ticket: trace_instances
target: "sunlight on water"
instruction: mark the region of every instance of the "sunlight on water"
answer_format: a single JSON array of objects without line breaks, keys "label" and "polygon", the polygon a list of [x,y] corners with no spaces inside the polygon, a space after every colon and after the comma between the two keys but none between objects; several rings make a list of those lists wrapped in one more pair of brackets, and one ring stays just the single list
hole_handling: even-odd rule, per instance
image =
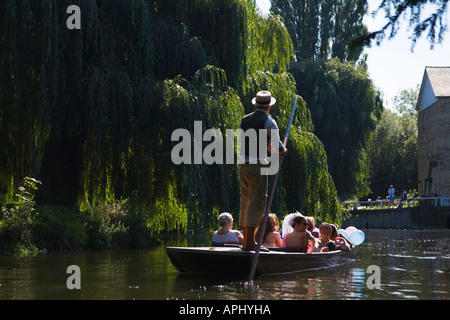
[{"label": "sunlight on water", "polygon": [[[450,259],[449,248],[450,230],[416,231],[390,230],[365,230],[366,242],[357,249],[355,256],[331,267],[283,275],[271,276],[256,279],[251,286],[247,281],[247,276],[184,274],[177,272],[170,262],[165,252],[165,246],[181,245],[186,246],[207,244],[209,236],[197,237],[163,238],[161,246],[144,250],[126,250],[114,252],[84,252],[65,254],[50,254],[33,257],[0,257],[0,299],[85,299],[198,300],[246,300],[349,299],[359,300],[374,299],[449,299],[450,269]],[[67,275],[66,268],[70,265],[78,265],[81,270],[81,290],[68,290],[66,286]],[[380,289],[368,289],[367,282],[370,276],[367,268],[374,265],[380,267]]]}]

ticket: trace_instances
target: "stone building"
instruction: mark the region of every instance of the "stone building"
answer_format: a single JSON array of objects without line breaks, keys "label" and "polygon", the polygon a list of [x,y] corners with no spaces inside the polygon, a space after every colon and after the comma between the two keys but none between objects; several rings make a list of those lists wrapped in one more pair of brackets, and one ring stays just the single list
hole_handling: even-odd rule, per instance
[{"label": "stone building", "polygon": [[416,107],[418,111],[418,189],[419,195],[426,196],[450,196],[450,67],[426,67],[423,78]]}]

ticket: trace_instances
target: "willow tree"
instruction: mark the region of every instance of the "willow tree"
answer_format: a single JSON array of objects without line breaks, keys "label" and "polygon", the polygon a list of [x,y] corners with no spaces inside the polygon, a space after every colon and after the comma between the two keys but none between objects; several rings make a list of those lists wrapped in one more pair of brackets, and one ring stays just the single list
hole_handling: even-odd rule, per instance
[{"label": "willow tree", "polygon": [[[149,227],[154,231],[208,228],[216,223],[214,218],[221,210],[238,214],[239,202],[238,164],[207,164],[175,165],[171,160],[171,152],[176,144],[170,138],[175,129],[184,128],[194,135],[196,121],[200,121],[203,128],[237,129],[241,118],[250,106],[250,100],[259,89],[271,89],[279,102],[274,114],[281,128],[286,128],[290,109],[296,93],[294,78],[286,72],[293,53],[293,46],[286,28],[278,15],[263,18],[256,13],[255,1],[241,0],[214,1],[210,0],[101,1],[79,0],[82,16],[82,30],[70,30],[65,27],[69,0],[5,0],[0,3],[0,131],[3,151],[0,156],[0,192],[2,202],[12,201],[13,190],[25,175],[37,177],[43,184],[37,197],[38,202],[77,206],[82,210],[121,198],[136,198],[139,211],[145,212]],[[277,207],[288,210],[305,209],[308,214],[317,215],[319,206],[322,211],[333,211],[333,217],[339,217],[338,199],[331,203],[332,192],[326,195],[316,190],[334,190],[333,180],[326,178],[316,181],[304,173],[329,177],[323,161],[325,155],[316,138],[305,133],[312,131],[311,119],[305,104],[301,102],[295,123],[305,134],[299,134],[292,142],[289,162],[301,157],[308,167],[314,157],[322,158],[321,165],[293,176],[287,171],[278,194]],[[317,196],[314,200],[307,197],[313,191]],[[295,203],[285,196],[297,196]],[[316,146],[305,148],[302,143]]]},{"label": "willow tree", "polygon": [[340,62],[337,58],[329,61],[306,61],[293,63],[290,70],[297,82],[297,89],[306,101],[314,123],[314,132],[323,143],[328,156],[329,171],[333,177],[339,196],[343,198],[358,196],[366,196],[369,192],[370,166],[366,151],[372,134],[383,109],[382,103],[378,93],[375,89],[365,66],[352,63]]},{"label": "willow tree", "polygon": [[366,0],[271,0],[272,5],[271,11],[282,16],[293,41],[297,60],[314,60],[334,58],[338,58],[343,61],[357,61],[362,52],[363,48],[361,44],[353,44],[353,46],[349,46],[352,40],[366,33],[367,29],[363,22],[363,18],[367,11],[367,5]]}]

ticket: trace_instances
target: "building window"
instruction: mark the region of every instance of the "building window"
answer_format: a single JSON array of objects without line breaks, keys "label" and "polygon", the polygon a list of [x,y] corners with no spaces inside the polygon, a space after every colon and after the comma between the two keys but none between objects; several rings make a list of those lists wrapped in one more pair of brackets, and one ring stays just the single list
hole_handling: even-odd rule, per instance
[{"label": "building window", "polygon": [[429,159],[431,156],[431,143],[432,142],[428,141],[427,146],[427,155]]}]

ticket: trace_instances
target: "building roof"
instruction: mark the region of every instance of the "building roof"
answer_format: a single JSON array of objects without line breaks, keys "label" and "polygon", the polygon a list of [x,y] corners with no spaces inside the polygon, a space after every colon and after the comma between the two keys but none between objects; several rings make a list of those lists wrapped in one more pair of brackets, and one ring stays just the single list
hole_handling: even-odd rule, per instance
[{"label": "building roof", "polygon": [[426,67],[426,72],[430,80],[434,93],[436,97],[450,97],[450,67]]},{"label": "building roof", "polygon": [[436,101],[439,97],[450,97],[450,67],[438,67],[426,66],[420,90],[418,101],[416,107],[417,110],[421,110],[427,107]]}]

